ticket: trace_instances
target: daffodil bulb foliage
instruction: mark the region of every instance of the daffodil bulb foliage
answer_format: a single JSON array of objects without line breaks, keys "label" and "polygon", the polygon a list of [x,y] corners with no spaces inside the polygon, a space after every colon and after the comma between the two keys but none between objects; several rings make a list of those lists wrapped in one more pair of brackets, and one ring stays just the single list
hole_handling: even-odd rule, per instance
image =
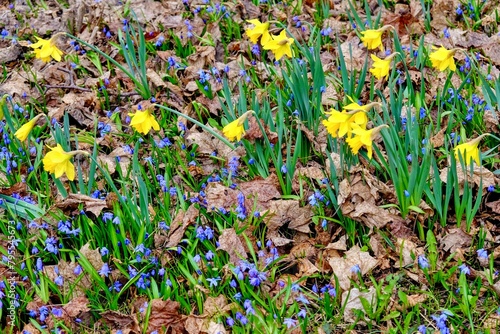
[{"label": "daffodil bulb foliage", "polygon": [[42,113],[34,117],[29,121],[19,128],[14,134],[17,139],[21,141],[25,141],[36,124],[37,121],[42,117],[46,116],[46,115]]},{"label": "daffodil bulb foliage", "polygon": [[480,142],[482,138],[489,135],[489,133],[478,136],[477,138],[473,139],[468,142],[457,145],[454,149],[455,159],[459,160],[461,156],[465,164],[468,165],[473,161],[479,166],[481,162],[480,156],[480,152],[478,147]]},{"label": "daffodil bulb foliage", "polygon": [[83,154],[88,155],[89,153],[84,151],[78,150],[66,152],[59,143],[56,147],[49,148],[50,150],[45,156],[42,160],[44,166],[44,170],[55,175],[56,178],[60,178],[62,175],[66,174],[68,180],[73,181],[75,178],[75,168],[71,160],[72,157],[78,154]]},{"label": "daffodil bulb foliage", "polygon": [[54,35],[48,40],[43,39],[36,36],[37,42],[30,45],[34,50],[35,57],[40,59],[45,62],[49,62],[52,58],[53,59],[59,62],[62,58],[63,53],[56,45],[58,37],[65,34],[61,32]]},{"label": "daffodil bulb foliage", "polygon": [[241,140],[242,136],[245,134],[244,123],[250,114],[254,112],[251,110],[246,112],[245,113],[235,120],[227,124],[223,129],[223,133],[225,137],[232,141],[236,140],[237,141]]},{"label": "daffodil bulb foliage", "polygon": [[363,31],[360,32],[361,36],[360,39],[364,45],[368,50],[372,50],[378,48],[380,48],[380,50],[383,50],[382,41],[382,36],[385,31],[390,29],[394,29],[394,27],[390,25],[386,25],[378,29],[370,29]]}]

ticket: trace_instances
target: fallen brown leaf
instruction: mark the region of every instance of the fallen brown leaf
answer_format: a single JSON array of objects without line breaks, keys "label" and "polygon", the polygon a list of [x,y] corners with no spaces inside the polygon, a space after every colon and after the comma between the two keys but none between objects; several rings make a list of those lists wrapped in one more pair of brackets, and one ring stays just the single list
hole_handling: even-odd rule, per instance
[{"label": "fallen brown leaf", "polygon": [[360,298],[364,298],[368,301],[369,305],[375,305],[376,291],[372,285],[366,292],[361,292],[358,288],[354,288],[349,291],[344,291],[342,294],[342,305],[344,305],[344,321],[351,323],[357,322],[359,324],[364,324],[363,321],[356,321],[359,319],[356,315],[355,310],[359,310],[365,313],[365,310],[361,302]]},{"label": "fallen brown leaf", "polygon": [[116,311],[109,310],[104,312],[100,313],[103,321],[109,326],[114,329],[132,329],[134,332],[139,333],[141,332],[138,323],[135,318],[131,315],[124,314]]},{"label": "fallen brown leaf", "polygon": [[179,211],[171,223],[169,237],[167,244],[165,246],[166,248],[173,247],[177,246],[183,237],[186,230],[189,226],[195,223],[195,220],[198,215],[199,211],[192,205],[190,205],[187,211]]},{"label": "fallen brown leaf", "polygon": [[275,200],[270,203],[269,208],[269,213],[266,220],[266,224],[268,228],[268,232],[267,233],[268,237],[276,235],[278,229],[285,224],[289,223],[288,227],[304,233],[310,233],[309,225],[311,222],[312,212],[309,207],[300,207],[299,201],[293,200]]},{"label": "fallen brown leaf", "polygon": [[233,228],[229,228],[222,231],[222,233],[219,238],[219,247],[217,248],[227,252],[230,258],[230,263],[234,265],[239,265],[240,261],[247,258],[247,254],[244,246],[242,242],[238,236]]},{"label": "fallen brown leaf", "polygon": [[464,232],[459,228],[451,228],[441,240],[438,240],[438,242],[442,248],[444,250],[448,252],[454,253],[457,249],[462,248],[466,248],[470,246],[472,242],[472,236]]},{"label": "fallen brown leaf", "polygon": [[100,216],[102,210],[108,207],[106,201],[81,194],[70,193],[67,197],[55,203],[55,207],[56,207],[64,211],[71,210],[69,213],[73,215],[80,212],[79,206],[83,203],[83,210],[89,212],[93,213],[96,217]]},{"label": "fallen brown leaf", "polygon": [[[378,261],[366,252],[362,252],[359,246],[355,246],[345,253],[345,257],[332,257],[328,258],[328,262],[339,282],[341,290],[348,291],[350,287],[350,279],[353,275],[352,268],[357,264],[360,268],[361,275],[365,275],[377,266]],[[332,276],[332,284],[335,284],[335,277]]]},{"label": "fallen brown leaf", "polygon": [[180,305],[178,302],[170,300],[153,299],[150,303],[151,310],[149,318],[148,326],[147,330],[150,332],[156,330],[160,332],[163,328],[167,332],[171,331],[173,333],[184,333],[184,320],[182,316],[179,312]]}]

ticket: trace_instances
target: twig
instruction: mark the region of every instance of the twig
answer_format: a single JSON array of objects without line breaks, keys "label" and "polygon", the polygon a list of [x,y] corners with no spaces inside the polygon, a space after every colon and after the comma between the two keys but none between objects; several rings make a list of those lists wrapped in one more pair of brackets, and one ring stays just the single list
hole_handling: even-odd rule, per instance
[{"label": "twig", "polygon": [[81,87],[74,85],[45,85],[44,87],[47,89],[58,89],[56,88],[65,89],[73,89],[87,92],[91,92],[93,90],[86,88]]}]

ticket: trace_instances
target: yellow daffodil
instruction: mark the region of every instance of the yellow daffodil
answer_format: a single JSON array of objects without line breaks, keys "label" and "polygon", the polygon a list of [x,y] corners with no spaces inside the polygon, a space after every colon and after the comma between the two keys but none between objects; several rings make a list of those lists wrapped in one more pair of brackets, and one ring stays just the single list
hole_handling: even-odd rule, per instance
[{"label": "yellow daffodil", "polygon": [[481,139],[490,134],[484,134],[468,142],[458,145],[454,149],[455,157],[458,161],[460,155],[463,159],[465,164],[468,165],[470,164],[471,160],[475,161],[479,166],[480,162],[480,152],[478,146]]},{"label": "yellow daffodil", "polygon": [[44,114],[39,114],[32,119],[19,128],[14,134],[17,139],[21,141],[25,141],[33,128],[40,117],[45,116]]},{"label": "yellow daffodil", "polygon": [[276,60],[280,60],[284,55],[286,55],[291,58],[292,54],[291,46],[294,42],[294,38],[288,38],[285,30],[282,30],[280,34],[276,36],[272,35],[272,39],[265,44],[263,44],[263,49],[272,51],[274,55]]},{"label": "yellow daffodil", "polygon": [[355,136],[345,139],[350,148],[353,154],[358,154],[359,151],[364,145],[367,150],[367,154],[370,159],[372,158],[372,147],[373,141],[376,137],[379,132],[384,128],[388,127],[388,125],[384,124],[375,128],[368,130],[362,128],[356,125],[353,126],[352,132]]},{"label": "yellow daffodil", "polygon": [[343,107],[343,110],[358,111],[362,111],[367,112],[373,107],[382,105],[378,102],[372,102],[365,105],[361,105],[356,102],[349,96],[348,95],[348,99],[352,102],[351,103]]},{"label": "yellow daffodil", "polygon": [[322,123],[333,138],[340,138],[347,134],[349,137],[352,131],[353,125],[355,123],[358,127],[365,128],[368,121],[365,111],[357,111],[348,112],[344,111],[340,112],[336,110],[332,109],[329,113],[330,115],[328,119],[322,121]]},{"label": "yellow daffodil", "polygon": [[49,62],[52,58],[57,61],[61,61],[63,53],[56,45],[56,38],[62,34],[58,33],[48,40],[43,39],[35,36],[37,42],[29,46],[34,49],[35,56],[45,62]]},{"label": "yellow daffodil", "polygon": [[238,141],[241,140],[242,136],[245,134],[244,123],[247,118],[253,111],[247,111],[237,119],[233,121],[225,126],[224,125],[223,132],[224,136],[230,140],[234,140]]},{"label": "yellow daffodil", "polygon": [[395,55],[399,54],[398,53],[394,53],[384,58],[386,59],[381,59],[376,56],[372,54],[370,55],[372,60],[373,60],[372,68],[369,70],[375,78],[380,79],[384,77],[387,79],[389,75],[390,66],[391,62]]},{"label": "yellow daffodil", "polygon": [[271,37],[268,30],[269,28],[269,22],[262,23],[257,19],[251,19],[253,20],[248,20],[246,21],[254,25],[254,28],[250,29],[250,28],[245,30],[246,35],[247,35],[253,44],[257,44],[260,36],[261,40],[261,45],[263,45],[267,43],[267,42],[271,40]]},{"label": "yellow daffodil", "polygon": [[383,49],[382,44],[382,36],[383,32],[394,27],[389,25],[385,25],[387,26],[384,26],[379,29],[373,30],[375,29],[370,29],[363,31],[360,32],[362,36],[360,38],[363,43],[367,49],[372,50],[378,48],[379,46],[381,50]]},{"label": "yellow daffodil", "polygon": [[55,174],[55,178],[59,178],[65,173],[67,177],[70,181],[73,181],[75,177],[75,170],[74,166],[70,161],[73,156],[77,154],[88,154],[87,152],[78,150],[74,151],[66,152],[59,143],[56,147],[50,148],[51,151],[46,154],[42,161],[43,161],[45,171]]},{"label": "yellow daffodil", "polygon": [[143,110],[139,110],[134,114],[132,113],[128,115],[131,117],[130,127],[131,125],[136,131],[145,135],[148,134],[152,127],[157,132],[160,128],[160,127],[150,109]]},{"label": "yellow daffodil", "polygon": [[432,47],[436,50],[429,55],[429,59],[431,60],[432,66],[440,71],[445,71],[448,67],[452,71],[456,70],[455,62],[453,57],[455,53],[458,49],[454,49],[448,50],[441,46],[440,48]]}]

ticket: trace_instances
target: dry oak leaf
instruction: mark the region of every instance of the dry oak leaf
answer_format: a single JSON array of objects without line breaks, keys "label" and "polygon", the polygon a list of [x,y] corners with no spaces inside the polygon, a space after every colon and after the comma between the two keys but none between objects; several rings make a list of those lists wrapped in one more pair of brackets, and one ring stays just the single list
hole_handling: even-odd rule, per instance
[{"label": "dry oak leaf", "polygon": [[[244,138],[250,141],[254,141],[258,139],[263,139],[264,137],[257,121],[256,117],[249,117],[248,120],[248,129],[245,133]],[[267,137],[272,144],[276,144],[278,140],[278,136],[276,132],[272,132],[269,127],[264,120],[261,119],[260,122],[263,126]]]},{"label": "dry oak leaf", "polygon": [[27,185],[25,182],[19,182],[9,187],[4,187],[0,188],[0,194],[10,196],[15,193],[21,196],[25,196],[26,195]]},{"label": "dry oak leaf", "polygon": [[166,248],[173,247],[177,246],[182,239],[186,230],[190,225],[194,224],[198,215],[199,211],[192,204],[185,212],[181,210],[179,211],[171,223],[169,237],[167,244],[165,246]]},{"label": "dry oak leaf", "polygon": [[196,51],[192,54],[186,58],[187,62],[189,66],[184,69],[186,77],[184,78],[184,82],[188,82],[194,80],[198,77],[199,71],[210,66],[214,63],[215,57],[215,48],[211,46],[195,46]]},{"label": "dry oak leaf", "polygon": [[[340,288],[345,291],[350,288],[350,279],[353,274],[351,270],[356,265],[359,265],[361,274],[364,275],[372,270],[378,265],[379,261],[374,258],[367,252],[361,251],[360,246],[355,246],[345,253],[345,257],[332,257],[328,258],[328,262],[339,282]],[[335,278],[333,275],[330,281],[335,285]]]},{"label": "dry oak leaf", "polygon": [[312,275],[315,273],[319,272],[319,270],[310,260],[306,258],[303,258],[298,260],[298,264],[299,272],[298,276],[301,277],[307,277]]},{"label": "dry oak leaf", "polygon": [[496,66],[500,65],[500,51],[498,47],[498,46],[500,42],[500,36],[499,36],[495,34],[490,39],[489,43],[485,44],[481,48],[485,56],[491,60]]},{"label": "dry oak leaf", "polygon": [[63,307],[64,310],[67,315],[72,318],[78,317],[81,314],[90,311],[90,308],[88,307],[89,301],[86,296],[80,296],[82,297],[78,297],[74,298]]},{"label": "dry oak leaf", "polygon": [[132,331],[136,333],[141,333],[137,320],[133,316],[110,310],[100,313],[100,315],[105,323],[113,329],[118,329],[123,330],[127,329]]},{"label": "dry oak leaf", "polygon": [[[372,286],[365,292],[361,292],[358,288],[354,288],[349,291],[344,291],[342,294],[342,305],[344,305],[344,321],[350,323],[355,323],[358,319],[355,310],[359,310],[365,313],[364,308],[360,298],[363,298],[367,300],[369,305],[375,305],[376,293],[376,289]],[[366,323],[361,321],[359,321],[356,323],[362,325]]]},{"label": "dry oak leaf", "polygon": [[106,168],[111,175],[116,171],[117,160],[119,164],[122,171],[128,171],[128,168],[131,162],[130,154],[126,153],[123,147],[121,146],[116,148],[111,152],[107,155],[98,155],[97,159],[100,165]]},{"label": "dry oak leaf", "polygon": [[399,216],[390,212],[390,210],[379,207],[377,202],[386,197],[382,198],[378,193],[387,194],[391,194],[390,189],[384,184],[373,179],[370,175],[367,170],[363,177],[357,173],[349,184],[349,180],[345,179],[340,183],[338,202],[343,214],[353,219],[364,223],[371,228],[375,227],[380,228],[391,222],[404,222],[404,220]]},{"label": "dry oak leaf", "polygon": [[355,70],[353,69],[361,70],[365,64],[366,58],[366,53],[364,49],[361,44],[361,41],[355,34],[352,39],[346,41],[340,45],[341,50],[344,58],[347,70],[350,71]]},{"label": "dry oak leaf", "polygon": [[[412,8],[405,4],[396,4],[394,10],[395,11],[385,11],[382,18],[383,18],[384,25],[391,25],[395,27],[397,31],[399,36],[422,34],[424,26],[422,16],[419,12],[418,8]],[[421,6],[420,9],[421,12]]]},{"label": "dry oak leaf", "polygon": [[[245,155],[245,151],[244,147],[240,146],[233,150],[221,141],[216,137],[207,131],[199,132],[195,132],[190,130],[186,138],[187,142],[189,146],[194,144],[198,145],[197,149],[198,153],[203,154],[210,156],[214,152],[216,152],[218,157],[221,157],[225,159],[229,159],[232,157],[240,157]],[[220,132],[214,128],[213,131]]]},{"label": "dry oak leaf", "polygon": [[412,294],[414,295],[409,295],[407,296],[408,304],[409,307],[413,307],[420,304],[424,303],[428,298],[428,295],[426,294]]},{"label": "dry oak leaf", "polygon": [[254,179],[250,181],[244,182],[239,184],[239,189],[244,195],[246,199],[246,203],[247,208],[251,208],[261,212],[268,209],[271,201],[275,199],[280,198],[281,195],[278,189],[279,185],[279,182],[276,174],[271,174],[265,179],[259,177]]},{"label": "dry oak leaf", "polygon": [[93,213],[97,218],[100,214],[103,209],[107,208],[107,204],[105,200],[103,200],[80,194],[70,193],[67,197],[55,203],[55,207],[56,207],[64,211],[69,209],[73,212],[77,212],[81,211],[77,208],[83,203],[83,209],[84,211]]},{"label": "dry oak leaf", "polygon": [[[477,166],[474,162],[474,164],[471,176],[470,166],[466,166],[466,169],[464,170],[460,162],[457,162],[456,167],[456,171],[460,190],[459,191],[460,195],[464,194],[463,193],[464,187],[465,182],[469,182],[471,181],[478,187],[482,184],[483,195],[485,194],[488,186],[493,185],[500,183],[497,177],[489,170],[483,166]],[[443,168],[441,171],[439,176],[442,182],[446,183],[447,181],[449,169],[451,169],[451,167],[447,168]]]},{"label": "dry oak leaf", "polygon": [[448,128],[444,127],[430,139],[430,142],[434,148],[438,148],[444,145],[444,141],[445,137],[444,135],[447,129]]},{"label": "dry oak leaf", "polygon": [[170,300],[154,299],[150,302],[151,311],[148,324],[148,333],[156,330],[160,332],[163,328],[169,333],[184,333],[184,321],[183,317],[179,312],[180,305],[178,302]]},{"label": "dry oak leaf", "polygon": [[247,258],[247,254],[242,242],[237,234],[233,228],[229,228],[222,231],[222,233],[219,238],[219,247],[217,248],[227,252],[230,258],[230,263],[234,265],[239,265],[240,261]]},{"label": "dry oak leaf", "polygon": [[443,250],[447,252],[453,253],[460,248],[466,248],[470,246],[472,242],[472,236],[464,232],[459,228],[450,229],[442,239],[438,241]]},{"label": "dry oak leaf", "polygon": [[205,192],[207,204],[207,211],[218,211],[220,208],[229,209],[237,203],[237,199],[238,191],[230,188],[218,183],[209,183],[206,188]]},{"label": "dry oak leaf", "polygon": [[411,240],[407,239],[398,238],[396,241],[396,250],[399,255],[399,259],[403,261],[398,261],[393,265],[396,267],[400,267],[401,263],[401,267],[405,267],[414,263],[414,261],[412,257],[412,255],[414,256],[417,245],[413,242]]},{"label": "dry oak leaf", "polygon": [[100,253],[98,249],[91,250],[90,247],[90,243],[86,243],[79,251],[79,253],[83,256],[89,261],[96,271],[100,270],[104,264]]},{"label": "dry oak leaf", "polygon": [[[65,291],[68,291],[72,289],[74,298],[84,297],[86,291],[92,287],[92,283],[90,279],[90,275],[84,271],[78,277],[74,273],[74,269],[77,267],[78,263],[74,262],[69,262],[62,260],[60,260],[57,265],[45,266],[42,271],[49,277],[51,281],[55,280],[57,276],[63,277],[63,285],[61,289]],[[57,267],[57,274],[54,269]],[[97,270],[100,270],[100,266]]]},{"label": "dry oak leaf", "polygon": [[309,225],[311,222],[312,212],[310,207],[300,207],[300,202],[296,200],[276,200],[270,202],[266,223],[268,228],[267,237],[275,236],[279,228],[289,222],[288,228],[296,230],[305,233],[310,233]]},{"label": "dry oak leaf", "polygon": [[[322,153],[323,155],[327,155],[326,149],[327,147],[328,133],[325,127],[323,126],[322,126],[318,129],[318,133],[316,134],[305,126],[301,124],[300,126],[301,130],[306,136],[309,141],[313,144],[314,149],[318,152]],[[328,168],[327,170],[328,174],[330,172]],[[327,160],[327,167],[329,163]]]},{"label": "dry oak leaf", "polygon": [[441,31],[446,28],[455,23],[456,19],[455,13],[456,9],[460,4],[460,0],[435,0],[432,5],[430,9],[430,13],[433,19],[432,22],[432,27],[437,31]]},{"label": "dry oak leaf", "polygon": [[486,203],[486,207],[487,206],[492,209],[493,212],[497,214],[500,214],[500,200],[495,201]]},{"label": "dry oak leaf", "polygon": [[346,235],[344,235],[340,237],[339,240],[333,243],[329,243],[325,248],[326,249],[331,249],[343,251],[347,250],[347,242],[346,244],[347,239]]}]

